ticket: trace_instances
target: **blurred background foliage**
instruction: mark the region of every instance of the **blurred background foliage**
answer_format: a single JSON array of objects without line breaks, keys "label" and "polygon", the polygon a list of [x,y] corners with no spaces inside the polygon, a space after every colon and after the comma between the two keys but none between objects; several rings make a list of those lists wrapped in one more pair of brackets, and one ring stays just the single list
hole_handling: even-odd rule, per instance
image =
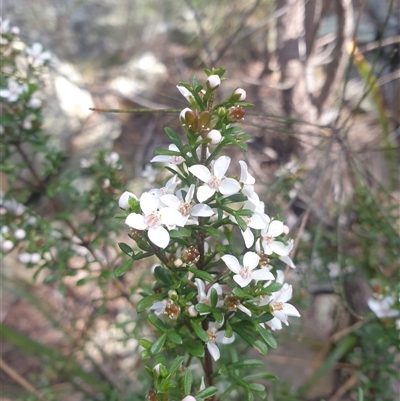
[{"label": "blurred background foliage", "polygon": [[[162,181],[158,173],[151,185],[147,180],[153,173],[148,163],[156,147],[168,145],[163,129],[164,125],[180,130],[176,113],[93,113],[88,108],[155,109],[186,107],[174,85],[201,75],[204,68],[222,66],[227,69],[226,95],[239,86],[246,90],[248,100],[257,106],[243,120],[244,129],[253,135],[246,160],[258,183],[269,216],[281,209],[296,241],[294,260],[298,268],[287,276],[295,288],[296,305],[302,309],[302,322],[276,334],[280,347],[265,358],[266,369],[281,380],[269,384],[268,400],[384,400],[391,401],[399,391],[398,333],[394,319],[377,318],[368,306],[368,300],[390,296],[399,307],[399,193],[398,171],[400,131],[399,6],[394,0],[337,0],[333,1],[257,0],[246,2],[231,0],[103,0],[19,0],[2,4],[2,17],[21,29],[20,38],[28,44],[38,41],[54,55],[48,71],[41,76],[45,141],[54,169],[46,173],[40,163],[33,164],[43,179],[41,185],[30,180],[25,167],[17,163],[2,166],[2,189],[40,218],[35,231],[4,256],[2,276],[1,378],[3,399],[37,400],[143,400],[150,385],[140,358],[139,337],[153,338],[147,319],[134,311],[140,290],[151,285],[150,265],[138,262],[123,278],[115,278],[114,271],[122,262],[117,243],[127,235],[124,225],[113,219],[119,195],[127,189],[138,193]],[[49,253],[56,246],[58,251],[40,268],[19,264],[17,255],[24,251]],[[21,221],[4,213],[1,224],[16,228]],[[122,157],[117,164],[109,162],[113,151]],[[238,345],[239,357],[246,351]],[[237,399],[234,391],[226,399]],[[232,149],[231,158],[239,157]]]}]

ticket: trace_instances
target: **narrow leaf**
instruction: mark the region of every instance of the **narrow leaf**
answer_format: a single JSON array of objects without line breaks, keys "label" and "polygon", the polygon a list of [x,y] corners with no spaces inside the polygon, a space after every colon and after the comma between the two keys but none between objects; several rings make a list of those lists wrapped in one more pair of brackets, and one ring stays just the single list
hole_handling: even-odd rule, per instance
[{"label": "narrow leaf", "polygon": [[133,259],[128,259],[121,265],[117,268],[116,269],[114,273],[116,277],[119,277],[126,273],[131,267],[134,261]]},{"label": "narrow leaf", "polygon": [[171,329],[167,331],[167,335],[169,340],[175,344],[179,345],[182,344],[182,337],[173,329]]},{"label": "narrow leaf", "polygon": [[202,341],[206,342],[209,340],[208,335],[205,330],[204,330],[196,323],[192,321],[190,321],[191,326],[193,329],[195,333]]},{"label": "narrow leaf", "polygon": [[197,400],[204,399],[208,398],[216,394],[217,394],[218,390],[216,387],[212,386],[209,387],[203,390],[196,394],[196,398]]},{"label": "narrow leaf", "polygon": [[164,333],[154,342],[150,349],[151,354],[154,355],[160,353],[166,341],[167,335]]},{"label": "narrow leaf", "polygon": [[157,301],[161,301],[165,296],[166,295],[161,293],[159,294],[155,294],[147,296],[143,298],[137,303],[137,308],[136,306],[137,313],[140,313],[144,311],[153,305],[153,303]]},{"label": "narrow leaf", "polygon": [[132,248],[126,244],[124,243],[118,243],[119,248],[126,254],[131,257],[135,256],[134,255],[134,252]]},{"label": "narrow leaf", "polygon": [[211,274],[193,267],[190,267],[189,270],[191,272],[197,277],[201,279],[210,283],[212,283],[214,280]]},{"label": "narrow leaf", "polygon": [[188,395],[190,395],[193,379],[193,375],[191,370],[189,368],[185,373],[184,377],[183,378],[183,392],[185,396]]}]

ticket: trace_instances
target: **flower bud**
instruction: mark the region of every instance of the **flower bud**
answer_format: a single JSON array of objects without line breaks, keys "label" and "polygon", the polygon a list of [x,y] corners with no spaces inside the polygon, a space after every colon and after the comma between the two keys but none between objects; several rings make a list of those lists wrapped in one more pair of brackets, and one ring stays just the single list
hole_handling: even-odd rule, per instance
[{"label": "flower bud", "polygon": [[4,252],[8,252],[9,251],[14,247],[14,243],[10,240],[1,240],[0,243],[1,243],[1,247]]},{"label": "flower bud", "polygon": [[28,107],[35,109],[40,108],[42,104],[42,102],[39,98],[33,97],[28,101]]},{"label": "flower bud", "polygon": [[191,305],[187,308],[187,312],[190,317],[194,317],[198,316],[198,313],[194,306],[195,305]]},{"label": "flower bud", "polygon": [[225,107],[219,107],[217,111],[217,114],[219,118],[220,118],[224,117],[227,113],[227,111]]},{"label": "flower bud", "polygon": [[16,229],[14,233],[14,237],[19,240],[23,240],[21,239],[25,238],[26,234],[25,230],[21,229]]},{"label": "flower bud", "polygon": [[246,98],[246,92],[241,88],[236,88],[232,95],[232,100],[235,101],[244,101]]},{"label": "flower bud", "polygon": [[183,401],[196,401],[196,400],[193,396],[189,395],[185,397],[183,397],[185,398],[181,400]]},{"label": "flower bud", "polygon": [[159,363],[155,365],[153,369],[153,371],[157,378],[158,377],[160,376],[160,373],[161,363]]},{"label": "flower bud", "polygon": [[179,118],[183,126],[187,126],[189,129],[193,124],[194,122],[196,117],[194,112],[189,108],[186,108],[181,111]]},{"label": "flower bud", "polygon": [[217,75],[210,75],[207,80],[207,83],[210,89],[215,89],[220,85],[221,81],[219,76]]},{"label": "flower bud", "polygon": [[211,139],[211,144],[215,145],[219,143],[220,143],[221,139],[222,139],[222,135],[221,135],[220,131],[216,130],[212,130],[207,134],[207,138]]},{"label": "flower bud", "polygon": [[173,300],[177,300],[178,295],[176,291],[174,290],[169,290],[168,293],[168,297],[172,299]]},{"label": "flower bud", "polygon": [[286,235],[288,235],[290,231],[289,227],[287,225],[283,225],[283,233]]},{"label": "flower bud", "polygon": [[121,196],[119,200],[119,207],[122,209],[126,210],[130,208],[129,203],[129,198],[133,198],[133,199],[137,200],[137,197],[132,193],[128,191],[125,191]]}]

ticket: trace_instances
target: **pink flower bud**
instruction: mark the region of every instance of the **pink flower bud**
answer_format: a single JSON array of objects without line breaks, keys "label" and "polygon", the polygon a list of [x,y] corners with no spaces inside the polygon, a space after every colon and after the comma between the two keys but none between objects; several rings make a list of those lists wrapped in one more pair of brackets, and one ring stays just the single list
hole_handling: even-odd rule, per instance
[{"label": "pink flower bud", "polygon": [[219,143],[220,143],[221,139],[222,139],[222,135],[221,135],[220,131],[216,130],[212,130],[207,134],[207,138],[211,139],[211,144],[215,145]]},{"label": "pink flower bud", "polygon": [[287,225],[283,225],[283,233],[286,235],[288,235],[290,230],[288,226]]},{"label": "pink flower bud", "polygon": [[217,75],[210,75],[207,80],[207,82],[209,86],[210,89],[215,89],[220,85],[221,81],[219,76]]}]

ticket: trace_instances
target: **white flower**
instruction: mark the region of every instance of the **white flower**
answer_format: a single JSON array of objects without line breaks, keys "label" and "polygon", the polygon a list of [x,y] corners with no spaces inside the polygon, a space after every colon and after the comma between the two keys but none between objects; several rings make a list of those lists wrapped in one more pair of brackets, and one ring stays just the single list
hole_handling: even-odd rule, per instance
[{"label": "white flower", "polygon": [[157,170],[152,167],[151,164],[148,163],[142,171],[141,176],[147,178],[148,182],[153,183],[156,179],[157,174]]},{"label": "white flower", "polygon": [[248,172],[247,164],[243,161],[239,161],[239,162],[241,169],[240,181],[243,185],[242,192],[247,196],[251,198],[254,193],[254,190],[255,178],[251,175]]},{"label": "white flower", "polygon": [[174,303],[171,299],[163,299],[165,300],[155,302],[149,309],[155,311],[155,313],[158,317],[162,317],[164,315],[168,317],[168,318],[175,321],[180,313],[180,307]]},{"label": "white flower", "polygon": [[13,102],[17,101],[17,100],[22,93],[27,91],[27,86],[25,85],[20,85],[14,80],[10,79],[8,82],[8,89],[1,89],[0,92],[0,97],[7,98],[8,102]]},{"label": "white flower", "polygon": [[246,98],[246,92],[241,88],[237,88],[233,93],[233,95],[236,95],[237,99],[236,101],[244,101]]},{"label": "white flower", "polygon": [[[250,217],[245,216],[241,216],[247,225],[247,229],[245,231],[241,231],[245,244],[246,248],[250,248],[254,243],[254,235],[250,228],[256,229],[260,229],[265,228],[266,224],[265,219],[263,215],[257,212],[256,212]],[[230,220],[231,220],[237,224],[237,222],[234,216],[229,216]]]},{"label": "white flower", "polygon": [[[177,165],[182,164],[185,160],[183,156],[179,155],[170,156],[166,155],[158,155],[154,157],[149,161],[152,162],[171,163]],[[179,152],[179,151],[178,147],[174,144],[170,144],[168,148],[171,151]]]},{"label": "white flower", "polygon": [[32,124],[32,120],[33,122],[36,118],[37,117],[33,114],[30,114],[26,116],[23,121],[22,126],[25,130],[29,130],[31,129],[33,125]]},{"label": "white flower", "polygon": [[118,202],[120,208],[125,210],[129,209],[129,198],[132,198],[136,200],[139,199],[134,194],[128,191],[125,191],[120,197],[119,202],[119,204]]},{"label": "white flower", "polygon": [[179,223],[182,218],[180,213],[173,208],[167,207],[158,210],[158,200],[151,194],[145,191],[140,198],[140,206],[143,214],[132,213],[127,216],[125,223],[132,228],[139,230],[144,230],[148,229],[148,234],[150,241],[164,250],[168,245],[170,240],[170,235],[166,228],[161,225],[175,225]]},{"label": "white flower", "polygon": [[14,237],[19,240],[21,240],[25,238],[26,234],[25,230],[21,229],[16,229],[14,233]]},{"label": "white flower", "polygon": [[184,401],[196,401],[196,400],[193,396],[189,395],[185,397],[181,400]]},{"label": "white flower", "polygon": [[161,202],[161,198],[163,195],[172,194],[174,193],[176,188],[180,183],[181,182],[176,175],[174,175],[167,181],[164,187],[160,188],[155,188],[150,190],[149,193],[155,197],[159,203],[159,208],[161,208],[167,206]]},{"label": "white flower", "polygon": [[[161,196],[160,201],[167,206],[173,208],[177,210],[181,213],[182,217],[181,225],[183,226],[187,224],[197,224],[197,217],[209,217],[214,214],[213,210],[206,204],[196,204],[192,205],[192,202],[195,190],[195,186],[193,183],[188,190],[184,199],[182,199],[182,190],[178,191],[177,196],[169,194]],[[190,219],[193,215],[194,219]]]},{"label": "white flower", "polygon": [[1,247],[4,252],[8,252],[9,251],[14,247],[14,243],[10,240],[6,240],[0,239]]},{"label": "white flower", "polygon": [[391,309],[392,304],[393,306],[394,301],[392,297],[391,296],[387,296],[380,300],[377,300],[373,298],[372,298],[368,300],[368,305],[370,309],[374,312],[379,319],[383,318],[387,318],[394,317],[399,315],[399,310],[393,309]]},{"label": "white flower", "polygon": [[28,102],[28,107],[35,109],[41,107],[42,103],[41,99],[40,99],[36,97],[31,97]]},{"label": "white flower", "polygon": [[214,322],[210,322],[207,332],[209,339],[207,343],[207,348],[210,354],[216,362],[220,357],[220,352],[218,347],[216,343],[224,344],[228,344],[232,343],[235,339],[234,333],[231,337],[225,337],[225,330],[219,331],[223,324],[223,323]]},{"label": "white flower", "polygon": [[217,190],[223,195],[229,196],[237,193],[240,189],[240,184],[235,180],[231,178],[226,178],[225,174],[230,164],[231,159],[227,156],[221,156],[216,161],[212,167],[212,174],[207,167],[200,165],[190,166],[189,171],[206,184],[199,187],[197,193],[197,197],[200,202],[202,202],[214,195]]},{"label": "white flower", "polygon": [[255,252],[247,252],[243,258],[243,267],[239,262],[237,258],[231,255],[225,255],[221,258],[225,263],[230,270],[235,274],[233,277],[234,281],[242,287],[246,286],[253,280],[274,280],[272,273],[265,269],[253,270],[258,266],[260,258]]},{"label": "white flower", "polygon": [[115,168],[119,166],[120,157],[118,153],[116,152],[110,152],[109,154],[105,155],[104,159],[106,163],[107,164],[113,168]]},{"label": "white flower", "polygon": [[217,75],[210,75],[207,80],[208,86],[209,84],[210,89],[214,89],[216,88],[220,85],[221,81],[219,76]]},{"label": "white flower", "polygon": [[18,255],[18,259],[20,263],[25,264],[37,264],[41,259],[41,255],[38,253],[33,253],[23,252]]},{"label": "white flower", "polygon": [[261,239],[262,245],[264,249],[264,253],[268,255],[275,253],[280,256],[287,256],[290,251],[288,246],[281,242],[274,239],[279,236],[283,233],[283,223],[277,220],[273,220],[268,223],[267,227],[261,230]]},{"label": "white flower", "polygon": [[[269,305],[272,310],[271,312],[274,318],[266,323],[274,330],[280,330],[282,327],[281,322],[288,326],[288,316],[300,317],[299,313],[295,307],[286,302],[292,298],[292,286],[285,283],[281,289],[270,296],[267,296],[261,300],[260,305]],[[283,273],[281,276],[277,275],[277,281],[279,282],[283,281]]]},{"label": "white flower", "polygon": [[43,47],[41,43],[40,43],[35,42],[31,47],[26,49],[26,53],[32,58],[32,64],[39,66],[43,65],[45,61],[49,60],[51,57],[51,55],[49,51],[43,51]]},{"label": "white flower", "polygon": [[215,145],[221,142],[222,136],[220,131],[214,129],[210,131],[209,131],[207,135],[207,138],[211,139],[211,144]]},{"label": "white flower", "polygon": [[[215,283],[211,285],[206,294],[205,289],[205,283],[203,280],[196,278],[195,281],[198,289],[198,293],[197,298],[198,302],[204,304],[211,306],[211,295],[212,289],[216,290],[218,296],[222,296],[222,290],[221,286],[217,283]],[[222,306],[223,302],[222,300],[218,300],[216,307],[217,306],[218,307]],[[206,313],[201,313],[201,315],[208,314]]]},{"label": "white flower", "polygon": [[288,265],[292,268],[296,268],[296,267],[290,257],[289,254],[292,250],[294,245],[294,243],[292,239],[291,238],[288,242],[288,244],[286,247],[286,249],[288,253],[287,255],[278,255],[279,259]]}]

